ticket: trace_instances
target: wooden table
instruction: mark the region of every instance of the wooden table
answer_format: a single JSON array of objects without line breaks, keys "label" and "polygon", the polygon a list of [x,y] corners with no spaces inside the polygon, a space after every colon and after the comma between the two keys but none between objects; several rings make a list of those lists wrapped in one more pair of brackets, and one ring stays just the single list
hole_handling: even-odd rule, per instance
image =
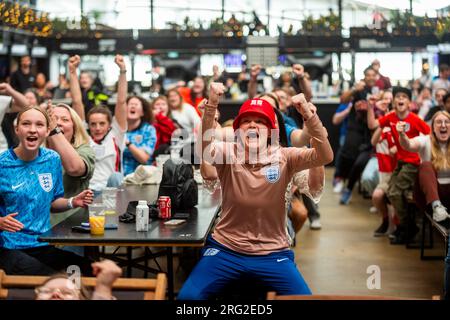
[{"label": "wooden table", "polygon": [[[119,222],[117,230],[105,230],[104,235],[94,236],[89,234],[72,232],[72,227],[88,221],[88,210],[82,210],[74,214],[55,226],[49,231],[39,236],[39,241],[47,242],[53,245],[90,246],[161,247],[166,247],[167,253],[168,294],[170,299],[174,299],[173,260],[173,247],[202,247],[214,224],[221,201],[220,191],[210,194],[199,186],[199,197],[197,206],[189,210],[179,210],[175,212],[189,212],[190,216],[185,223],[178,226],[165,226],[163,220],[155,219],[149,220],[149,232],[136,232],[134,223],[123,223]],[[127,186],[120,188],[117,194],[117,211],[120,215],[126,211],[129,201],[144,200],[151,202],[156,201],[159,185],[146,185],[144,186]]]}]

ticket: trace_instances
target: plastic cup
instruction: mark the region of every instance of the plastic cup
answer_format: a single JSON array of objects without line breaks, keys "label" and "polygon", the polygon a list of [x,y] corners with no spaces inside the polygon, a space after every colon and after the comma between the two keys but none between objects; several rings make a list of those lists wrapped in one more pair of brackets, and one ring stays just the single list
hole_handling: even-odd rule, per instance
[{"label": "plastic cup", "polygon": [[104,234],[105,226],[105,205],[102,203],[93,203],[88,206],[89,212],[89,217],[90,231],[91,235],[102,235]]},{"label": "plastic cup", "polygon": [[116,203],[117,193],[118,189],[114,187],[106,187],[102,192],[102,197],[103,203],[105,206],[105,214],[108,215],[112,214],[116,214]]}]

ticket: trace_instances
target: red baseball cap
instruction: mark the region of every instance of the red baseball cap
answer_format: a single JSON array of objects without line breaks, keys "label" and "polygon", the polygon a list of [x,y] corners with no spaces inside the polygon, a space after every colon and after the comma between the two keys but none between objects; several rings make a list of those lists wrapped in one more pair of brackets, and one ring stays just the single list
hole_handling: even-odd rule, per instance
[{"label": "red baseball cap", "polygon": [[250,99],[244,102],[239,111],[238,115],[233,122],[233,129],[236,130],[239,128],[240,122],[243,117],[247,115],[253,115],[258,116],[263,118],[267,121],[269,125],[269,129],[276,129],[275,122],[275,113],[271,104],[265,100],[261,99],[255,99]]}]

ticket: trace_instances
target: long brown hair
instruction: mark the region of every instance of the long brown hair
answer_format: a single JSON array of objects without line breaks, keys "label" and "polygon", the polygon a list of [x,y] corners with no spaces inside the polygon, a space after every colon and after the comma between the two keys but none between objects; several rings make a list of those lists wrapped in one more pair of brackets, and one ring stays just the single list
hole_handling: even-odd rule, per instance
[{"label": "long brown hair", "polygon": [[141,118],[141,122],[144,123],[144,122],[152,124],[154,119],[153,118],[153,114],[148,101],[142,97],[134,95],[133,96],[129,96],[126,101],[126,102],[128,106],[129,101],[134,98],[139,100],[141,103],[143,110],[143,115]]},{"label": "long brown hair", "polygon": [[[169,96],[172,92],[176,94],[177,94],[180,99],[180,102],[178,108],[181,110],[183,106],[184,101],[181,94],[180,93],[176,88],[175,88],[168,90],[166,94],[167,97],[169,97]],[[169,110],[171,110],[171,108],[172,108],[170,104],[168,102]]]},{"label": "long brown hair", "polygon": [[435,170],[439,171],[450,168],[450,144],[447,140],[447,146],[446,155],[442,151],[439,142],[437,139],[433,129],[435,120],[439,115],[443,115],[450,120],[450,114],[445,111],[437,111],[432,118],[431,125],[432,132],[430,136],[431,142],[431,161]]},{"label": "long brown hair", "polygon": [[165,102],[167,104],[168,110],[167,117],[170,118],[171,118],[171,109],[170,109],[167,97],[163,95],[160,95],[153,100],[151,104],[151,110],[153,115],[153,108],[157,101],[161,100]]}]

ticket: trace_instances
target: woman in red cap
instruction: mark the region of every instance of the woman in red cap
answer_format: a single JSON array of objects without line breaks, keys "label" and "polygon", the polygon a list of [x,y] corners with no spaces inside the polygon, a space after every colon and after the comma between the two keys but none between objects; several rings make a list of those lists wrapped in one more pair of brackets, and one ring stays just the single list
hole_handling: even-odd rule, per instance
[{"label": "woman in red cap", "polygon": [[214,140],[211,132],[220,96],[225,92],[222,84],[212,83],[210,90],[209,99],[205,106],[202,122],[202,150],[203,160],[216,168],[222,190],[222,210],[219,221],[202,252],[203,256],[186,281],[178,296],[179,300],[208,299],[219,293],[231,282],[246,279],[256,279],[269,291],[276,291],[278,295],[301,294],[312,294],[296,266],[293,253],[289,248],[289,241],[286,231],[286,220],[284,196],[287,186],[295,172],[329,163],[333,158],[333,153],[327,137],[327,132],[314,110],[314,106],[306,101],[302,94],[293,97],[293,104],[302,115],[311,137],[311,148],[284,148],[279,146],[275,121],[275,114],[271,105],[263,99],[250,99],[243,104],[233,125],[237,138],[237,142],[226,142]]}]

